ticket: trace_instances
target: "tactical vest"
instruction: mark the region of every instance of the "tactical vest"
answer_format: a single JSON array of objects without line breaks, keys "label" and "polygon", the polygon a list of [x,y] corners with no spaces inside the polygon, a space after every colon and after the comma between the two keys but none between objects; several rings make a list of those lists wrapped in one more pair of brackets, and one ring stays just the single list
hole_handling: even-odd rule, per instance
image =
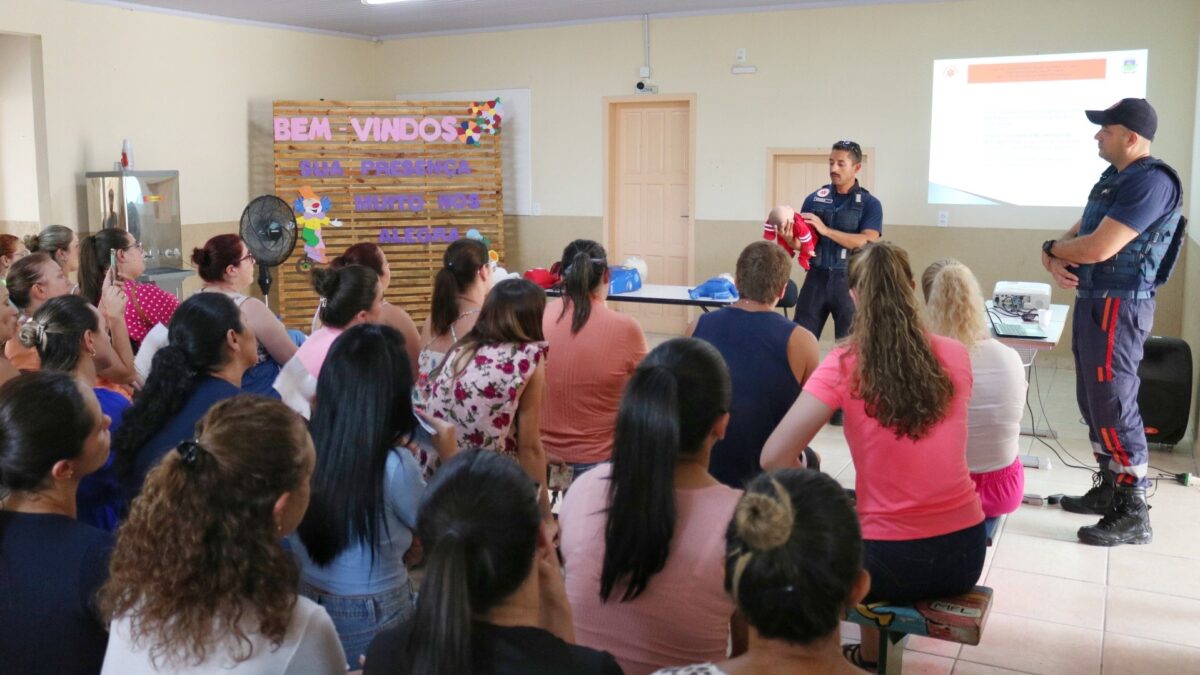
[{"label": "tactical vest", "polygon": [[[821,201],[820,190],[813,194],[812,210],[829,228],[848,233],[858,233],[869,192],[860,186],[857,179],[840,207],[836,208],[833,202],[837,197],[836,188],[832,185],[826,185],[823,189],[829,191],[825,198],[831,200],[827,203]],[[848,257],[846,249],[828,237],[821,237],[817,243],[816,255],[812,260],[812,268],[843,270],[847,269]]]},{"label": "tactical vest", "polygon": [[1121,187],[1129,178],[1148,171],[1163,170],[1175,185],[1178,196],[1173,207],[1122,248],[1116,255],[1098,263],[1079,265],[1075,271],[1079,279],[1078,298],[1115,297],[1134,299],[1145,299],[1153,297],[1156,288],[1167,281],[1172,271],[1182,244],[1184,229],[1180,224],[1182,212],[1182,184],[1176,172],[1170,166],[1155,158],[1149,157],[1135,162],[1119,173],[1112,165],[1105,171],[1090,193],[1082,218],[1079,233],[1080,237],[1095,232],[1115,201]]}]

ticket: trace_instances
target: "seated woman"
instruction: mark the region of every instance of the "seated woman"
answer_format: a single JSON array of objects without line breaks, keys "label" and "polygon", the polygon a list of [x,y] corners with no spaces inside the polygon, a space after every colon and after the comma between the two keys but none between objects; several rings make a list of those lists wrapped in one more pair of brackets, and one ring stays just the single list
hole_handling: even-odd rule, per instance
[{"label": "seated woman", "polygon": [[[369,268],[378,275],[385,294],[390,285],[392,278],[388,261],[382,248],[375,243],[363,242],[348,247],[344,253],[331,261],[330,269],[338,269],[351,265],[361,265]],[[403,336],[405,350],[408,355],[414,378],[417,376],[416,367],[420,350],[420,336],[416,325],[408,313],[398,305],[393,305],[383,298],[378,323],[392,327]],[[322,325],[318,312],[314,314],[311,331],[316,332]]]},{"label": "seated woman", "polygon": [[[866,600],[902,602],[964,593],[975,585],[983,566],[986,538],[983,513],[966,464],[967,402],[971,395],[972,377],[968,351],[957,341],[928,333],[921,318],[907,253],[887,240],[868,243],[849,260],[848,282],[857,313],[847,341],[832,351],[805,384],[804,391],[764,446],[761,465],[768,469],[801,466],[804,447],[839,407],[845,414],[844,434],[856,469],[856,505],[865,541],[865,567],[871,575],[872,589]],[[862,644],[845,647],[847,658],[858,667],[875,667],[878,631],[862,627]]]},{"label": "seated woman", "polygon": [[4,285],[8,270],[11,265],[18,260],[28,255],[31,252],[26,248],[21,239],[16,236],[9,234],[0,234],[0,286]]},{"label": "seated woman", "polygon": [[[19,314],[15,306],[9,301],[9,293],[5,285],[0,285],[0,345],[4,345],[9,341],[17,338],[18,322]],[[20,371],[6,358],[0,353],[0,385],[17,376]]]},{"label": "seated woman", "polygon": [[[179,302],[176,296],[151,283],[138,283],[137,278],[145,273],[145,261],[141,243],[137,241],[126,230],[109,228],[83,238],[79,254],[80,264],[78,276],[81,296],[98,307],[106,283],[115,284],[123,290],[127,299],[124,318],[130,341],[138,346],[154,326],[160,324],[167,325]],[[116,271],[109,269],[112,258],[116,260]]]},{"label": "seated woman", "polygon": [[103,672],[114,675],[162,673],[344,674],[347,666],[332,622],[324,609],[296,593],[297,573],[280,540],[294,530],[306,511],[315,456],[312,443],[302,419],[277,400],[246,394],[218,404],[201,420],[193,433],[149,473],[143,493],[135,500],[112,556],[110,578],[101,591],[102,610],[112,626]]},{"label": "seated woman", "polygon": [[[317,452],[311,505],[291,544],[301,564],[300,593],[321,605],[332,617],[352,670],[377,632],[411,618],[416,593],[402,558],[413,542],[417,518],[417,506],[425,488],[421,470],[407,444],[414,439],[417,426],[411,402],[412,374],[400,333],[388,326],[364,324],[346,330],[333,344],[318,380],[317,401],[310,427]],[[452,425],[433,419],[442,431],[434,440],[445,458],[457,451]]]},{"label": "seated woman", "polygon": [[930,329],[934,333],[957,340],[969,349],[974,384],[968,406],[967,463],[981,500],[988,537],[993,537],[999,517],[1017,510],[1024,495],[1024,468],[1019,458],[1020,430],[1027,386],[1023,364],[1018,353],[990,336],[984,315],[985,305],[977,280],[968,268],[955,260],[938,260],[928,267],[921,277]]},{"label": "seated woman", "polygon": [[[775,306],[786,290],[792,264],[784,248],[767,240],[748,245],[739,256],[736,265],[736,283],[740,298],[736,302],[715,312],[703,314],[687,328],[686,334],[710,342],[721,354],[729,370],[732,383],[731,420],[725,437],[713,447],[709,470],[716,479],[728,486],[738,488],[761,472],[760,455],[763,444],[794,402],[807,378],[817,367],[820,357],[818,342],[811,333],[776,311]],[[808,467],[819,468],[814,451],[807,450]]]},{"label": "seated woman", "polygon": [[245,295],[255,280],[254,267],[255,261],[240,237],[234,234],[225,234],[210,238],[202,248],[193,248],[191,259],[204,283],[200,291],[222,293],[234,301],[241,311],[246,323],[254,333],[258,342],[256,364],[245,373],[241,385],[241,391],[274,396],[273,384],[282,366],[295,355],[297,344],[304,342],[303,334],[298,331],[289,331],[280,320],[261,300]]},{"label": "seated woman", "polygon": [[253,331],[243,322],[241,313],[232,300],[218,293],[197,293],[182,303],[173,316],[169,328],[168,344],[155,354],[150,375],[139,397],[125,415],[122,426],[114,441],[116,471],[129,500],[138,493],[147,473],[169,451],[182,441],[192,437],[196,423],[217,403],[241,393],[239,388],[244,372],[257,361],[257,344]]},{"label": "seated woman", "polygon": [[841,619],[847,607],[859,603],[868,591],[871,578],[863,569],[862,541],[858,520],[844,490],[833,478],[815,471],[783,469],[750,480],[726,532],[725,586],[749,625],[749,648],[745,654],[724,662],[665,669],[655,675],[795,675],[834,673],[849,675],[863,672],[845,661],[839,648]]},{"label": "seated woman", "polygon": [[[136,379],[133,352],[125,323],[126,297],[121,287],[109,285],[103,292],[100,303],[101,330],[109,335],[110,339],[97,342],[98,375],[109,386],[114,385],[127,390],[123,385],[133,384]],[[23,315],[19,323],[27,321],[50,299],[71,294],[71,284],[63,269],[44,253],[34,253],[18,261],[10,268],[7,283],[11,301]],[[10,339],[5,346],[5,356],[20,370],[38,370],[41,366],[36,350]]]},{"label": "seated woman", "polygon": [[630,316],[609,309],[606,304],[609,276],[606,250],[593,240],[575,240],[564,249],[561,265],[563,272],[562,297],[548,302],[542,323],[545,338],[554,357],[547,360],[545,409],[541,422],[541,436],[547,451],[570,464],[576,477],[601,462],[608,461],[612,453],[612,433],[623,389],[634,369],[647,352],[646,338],[638,322]]},{"label": "seated woman", "polygon": [[360,265],[350,265],[339,269],[325,268],[315,268],[312,272],[312,283],[320,298],[317,315],[322,324],[296,351],[295,358],[304,365],[309,374],[314,378],[318,377],[323,363],[335,339],[352,326],[364,323],[380,323],[382,308],[383,287],[377,274],[367,267]]},{"label": "seated woman", "polygon": [[724,435],[729,422],[730,381],[720,354],[708,343],[690,338],[675,338],[652,350],[630,378],[617,416],[612,461],[585,473],[567,492],[560,514],[567,591],[576,619],[576,633],[580,644],[613,652],[626,673],[645,674],[667,665],[724,660],[732,629],[734,654],[744,651],[744,624],[734,621],[735,607],[722,585],[725,551],[721,525],[728,522],[741,493],[718,482],[708,472],[711,447]]},{"label": "seated woman", "polygon": [[[97,346],[109,338],[100,329],[99,312],[81,296],[69,295],[48,300],[20,330],[20,339],[25,346],[36,348],[43,369],[67,372],[92,390],[98,400],[102,413],[110,419],[110,434],[118,433],[125,411],[132,405],[125,395],[97,386]],[[81,480],[76,497],[77,520],[107,531],[115,531],[123,501],[119,482],[113,468],[113,455],[109,454],[104,466]]]},{"label": "seated woman", "polygon": [[113,535],[76,520],[76,492],[81,479],[105,464],[109,451],[108,422],[90,389],[65,373],[47,371],[22,375],[0,386],[0,489],[9,493],[0,504],[0,638],[1,671],[15,673],[98,673],[109,636],[94,598],[107,573]]},{"label": "seated woman", "polygon": [[[432,373],[423,396],[429,415],[452,423],[457,429],[457,442],[461,450],[477,447],[507,455],[519,463],[534,482],[545,485],[547,474],[546,456],[541,442],[539,421],[544,389],[546,344],[543,340],[542,320],[545,304],[544,290],[525,279],[511,279],[499,283],[487,297],[475,326],[458,343]],[[550,517],[548,492],[543,487],[544,515]]]},{"label": "seated woman", "polygon": [[435,276],[429,316],[422,328],[420,339],[421,350],[418,357],[417,396],[423,395],[430,374],[441,364],[446,352],[473,328],[486,298],[492,286],[492,271],[486,246],[480,241],[472,239],[459,239],[448,246],[443,255],[443,266]]},{"label": "seated woman", "polygon": [[420,505],[417,532],[426,549],[426,571],[414,618],[400,627],[380,633],[369,648],[364,675],[410,673],[470,675],[474,673],[535,673],[551,675],[614,675],[622,672],[610,654],[574,645],[572,619],[551,534],[540,516],[535,484],[513,463],[486,450],[472,450],[456,455],[436,475]]},{"label": "seated woman", "polygon": [[[39,234],[26,236],[24,242],[27,249],[30,253],[43,253],[60,266],[68,277],[79,270],[81,241],[74,230],[62,225],[48,225]],[[72,294],[76,288],[72,287]]]}]

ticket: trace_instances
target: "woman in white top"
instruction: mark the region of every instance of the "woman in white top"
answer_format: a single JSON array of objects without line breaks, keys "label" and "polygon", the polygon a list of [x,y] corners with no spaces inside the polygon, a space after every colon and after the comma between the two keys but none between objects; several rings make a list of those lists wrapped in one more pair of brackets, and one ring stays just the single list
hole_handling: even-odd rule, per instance
[{"label": "woman in white top", "polygon": [[968,405],[968,431],[967,454],[968,466],[980,497],[989,538],[993,535],[999,516],[1015,511],[1020,505],[1024,489],[1023,467],[1018,457],[1020,428],[1027,386],[1022,361],[1016,351],[991,337],[987,329],[984,300],[976,278],[966,266],[952,258],[935,261],[921,276],[930,328],[934,333],[955,339],[967,346],[970,352],[974,385]]},{"label": "woman in white top", "polygon": [[183,442],[151,471],[122,528],[111,562],[109,579],[100,593],[102,612],[112,625],[102,674],[125,675],[144,673],[334,674],[346,671],[346,662],[334,625],[324,609],[296,593],[297,572],[280,541],[297,528],[308,506],[315,451],[303,420],[279,401],[264,397],[243,395],[218,403],[197,425],[196,440]]},{"label": "woman in white top", "polygon": [[418,394],[425,388],[430,374],[437,368],[450,348],[474,327],[485,298],[492,287],[492,271],[486,246],[480,241],[472,239],[459,239],[449,245],[443,255],[443,267],[436,273],[431,301],[430,314],[422,328],[420,340],[421,349],[417,361],[418,366],[417,381],[414,392]]},{"label": "woman in white top", "polygon": [[289,331],[275,314],[261,301],[246,294],[255,279],[254,269],[255,259],[239,236],[235,234],[225,234],[210,238],[202,248],[194,248],[191,259],[204,283],[201,290],[223,293],[232,299],[240,309],[246,323],[253,331],[258,340],[257,364],[243,375],[242,390],[246,392],[273,395],[272,386],[283,364],[293,357],[299,344],[303,342],[303,335],[298,331]]}]

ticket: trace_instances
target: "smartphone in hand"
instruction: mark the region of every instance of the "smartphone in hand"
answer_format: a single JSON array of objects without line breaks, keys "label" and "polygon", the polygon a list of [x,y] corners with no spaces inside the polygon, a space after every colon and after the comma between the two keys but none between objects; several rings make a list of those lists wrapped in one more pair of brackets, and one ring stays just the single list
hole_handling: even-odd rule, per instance
[{"label": "smartphone in hand", "polygon": [[111,285],[116,285],[117,263],[117,252],[115,248],[110,250],[109,259],[110,264],[109,269],[109,281]]},{"label": "smartphone in hand", "polygon": [[431,457],[436,455],[436,448],[433,442],[433,437],[436,433],[436,429],[414,411],[413,415],[416,422],[417,423],[412,432],[412,442],[416,443],[418,447],[431,453]]}]

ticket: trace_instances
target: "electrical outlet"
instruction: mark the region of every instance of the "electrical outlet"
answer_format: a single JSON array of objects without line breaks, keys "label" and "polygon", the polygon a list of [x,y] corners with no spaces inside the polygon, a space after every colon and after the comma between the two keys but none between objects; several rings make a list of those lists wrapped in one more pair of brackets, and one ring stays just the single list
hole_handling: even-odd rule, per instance
[{"label": "electrical outlet", "polygon": [[949,211],[939,211],[937,218],[937,227],[948,227],[949,223]]},{"label": "electrical outlet", "polygon": [[746,48],[737,48],[735,51],[735,62],[740,63],[745,63],[747,59],[747,55]]},{"label": "electrical outlet", "polygon": [[639,77],[643,78],[647,78],[651,77],[651,70],[649,66],[643,66],[639,68]]}]

